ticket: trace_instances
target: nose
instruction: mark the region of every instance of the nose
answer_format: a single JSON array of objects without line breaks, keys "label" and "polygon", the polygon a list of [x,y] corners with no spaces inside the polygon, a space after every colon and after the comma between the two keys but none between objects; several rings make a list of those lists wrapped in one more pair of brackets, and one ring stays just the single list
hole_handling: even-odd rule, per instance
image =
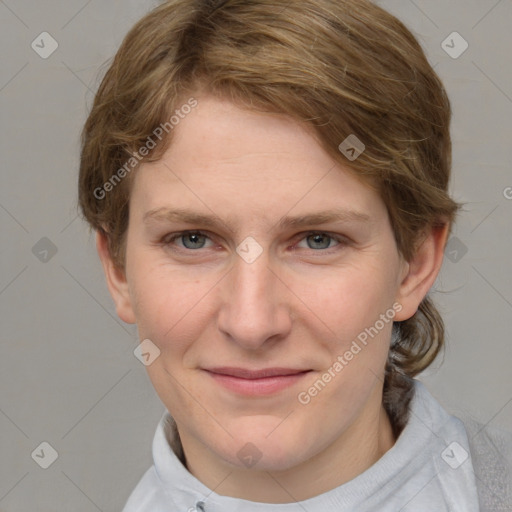
[{"label": "nose", "polygon": [[267,255],[264,251],[256,261],[248,263],[241,258],[237,259],[223,283],[222,302],[218,317],[218,328],[225,336],[242,347],[251,350],[257,350],[287,336],[290,332],[292,326],[290,292],[280,279],[276,271],[270,268]]}]

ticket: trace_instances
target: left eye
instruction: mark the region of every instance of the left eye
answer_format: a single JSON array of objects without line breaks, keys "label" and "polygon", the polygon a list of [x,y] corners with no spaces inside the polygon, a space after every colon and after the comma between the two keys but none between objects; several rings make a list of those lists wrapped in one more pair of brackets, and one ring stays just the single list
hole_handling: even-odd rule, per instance
[{"label": "left eye", "polygon": [[312,233],[305,236],[302,240],[305,240],[308,246],[307,248],[315,250],[332,248],[331,242],[335,242],[335,245],[338,245],[340,242],[333,237],[327,234],[323,233]]}]

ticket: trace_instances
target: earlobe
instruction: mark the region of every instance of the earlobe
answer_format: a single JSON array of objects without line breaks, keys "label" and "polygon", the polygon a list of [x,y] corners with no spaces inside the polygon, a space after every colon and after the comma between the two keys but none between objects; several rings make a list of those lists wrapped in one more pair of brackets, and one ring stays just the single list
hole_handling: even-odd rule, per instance
[{"label": "earlobe", "polygon": [[118,268],[115,264],[109,251],[107,237],[105,233],[97,231],[96,236],[96,247],[103,267],[108,288],[116,307],[116,311],[120,319],[127,323],[132,324],[136,323],[135,315],[132,306],[127,279],[124,270]]},{"label": "earlobe", "polygon": [[405,269],[396,300],[402,305],[402,309],[395,317],[395,321],[403,321],[412,317],[416,312],[420,304],[434,283],[442,266],[444,251],[449,230],[449,223],[432,227],[417,249],[415,254],[411,260],[405,264]]}]

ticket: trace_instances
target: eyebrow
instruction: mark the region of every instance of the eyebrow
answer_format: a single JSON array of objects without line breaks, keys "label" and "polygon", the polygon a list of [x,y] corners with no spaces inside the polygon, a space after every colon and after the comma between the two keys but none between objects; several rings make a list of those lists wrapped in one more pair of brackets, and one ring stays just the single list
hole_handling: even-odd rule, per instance
[{"label": "eyebrow", "polygon": [[[143,217],[143,223],[149,223],[153,221],[182,222],[188,224],[200,225],[210,228],[223,228],[234,234],[234,230],[230,226],[236,223],[237,216],[231,216],[225,221],[215,214],[207,215],[186,209],[173,209],[162,207],[146,212]],[[300,228],[308,225],[319,225],[331,223],[344,223],[351,222],[366,223],[370,221],[370,216],[364,213],[352,210],[342,209],[333,209],[295,216],[286,216],[280,219],[277,225],[280,229]]]}]

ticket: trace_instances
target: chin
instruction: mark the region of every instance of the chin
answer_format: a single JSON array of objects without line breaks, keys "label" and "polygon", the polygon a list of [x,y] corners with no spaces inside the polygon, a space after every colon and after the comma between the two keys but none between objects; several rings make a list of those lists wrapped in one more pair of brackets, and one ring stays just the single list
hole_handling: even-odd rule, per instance
[{"label": "chin", "polygon": [[284,429],[280,432],[275,426],[271,429],[266,428],[266,422],[259,428],[255,428],[254,423],[251,429],[240,429],[234,432],[244,433],[244,435],[235,434],[234,439],[230,438],[223,446],[217,446],[215,450],[219,456],[231,465],[249,470],[264,471],[285,471],[299,464],[308,458],[307,454],[311,447],[304,444],[304,439],[300,439],[296,432],[292,433]]}]

